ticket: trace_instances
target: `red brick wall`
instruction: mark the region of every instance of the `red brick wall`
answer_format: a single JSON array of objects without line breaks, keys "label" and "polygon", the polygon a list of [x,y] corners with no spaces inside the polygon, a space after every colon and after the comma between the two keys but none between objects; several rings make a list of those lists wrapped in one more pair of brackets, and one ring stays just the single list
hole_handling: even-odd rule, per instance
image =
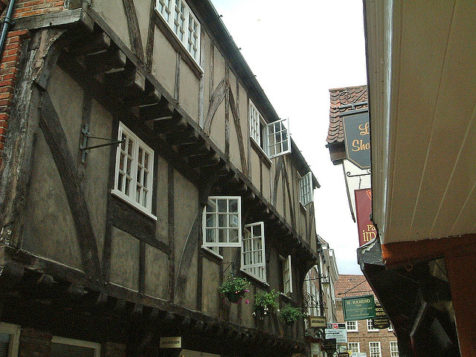
[{"label": "red brick wall", "polygon": [[31,16],[60,11],[64,9],[64,0],[17,0],[14,11],[14,18],[20,18],[24,17]]},{"label": "red brick wall", "polygon": [[[22,40],[28,36],[28,30],[9,31],[4,48],[2,60],[0,67],[0,154],[3,150],[5,137],[8,126],[8,122],[13,96],[15,81],[17,74]],[[0,157],[0,168],[1,166],[1,155]]]}]

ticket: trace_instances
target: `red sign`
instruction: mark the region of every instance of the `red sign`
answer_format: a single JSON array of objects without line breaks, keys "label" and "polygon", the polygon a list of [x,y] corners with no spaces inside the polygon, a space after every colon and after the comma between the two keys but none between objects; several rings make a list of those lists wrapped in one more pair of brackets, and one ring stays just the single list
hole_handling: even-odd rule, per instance
[{"label": "red sign", "polygon": [[371,221],[370,218],[372,206],[372,193],[371,189],[363,189],[359,190],[355,190],[355,201],[357,220],[358,229],[359,237],[359,247],[375,238],[377,233],[375,227]]}]

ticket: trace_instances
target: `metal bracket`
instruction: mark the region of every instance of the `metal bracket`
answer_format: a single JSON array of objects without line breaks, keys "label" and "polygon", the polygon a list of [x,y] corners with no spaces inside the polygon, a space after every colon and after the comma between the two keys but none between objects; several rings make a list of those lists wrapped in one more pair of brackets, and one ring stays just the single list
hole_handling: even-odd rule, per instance
[{"label": "metal bracket", "polygon": [[[113,140],[109,138],[98,137],[90,135],[90,133],[88,124],[85,124],[82,129],[81,131],[82,135],[82,142],[80,145],[80,150],[82,154],[82,163],[85,163],[89,150],[108,146],[116,145],[120,144],[124,142],[124,140]],[[108,141],[108,143],[90,146],[87,146],[90,138],[93,139]]]},{"label": "metal bracket", "polygon": [[367,169],[367,172],[363,174],[358,174],[352,175],[351,172],[347,171],[346,174],[347,177],[357,177],[366,176],[371,174],[371,170],[369,169]]}]

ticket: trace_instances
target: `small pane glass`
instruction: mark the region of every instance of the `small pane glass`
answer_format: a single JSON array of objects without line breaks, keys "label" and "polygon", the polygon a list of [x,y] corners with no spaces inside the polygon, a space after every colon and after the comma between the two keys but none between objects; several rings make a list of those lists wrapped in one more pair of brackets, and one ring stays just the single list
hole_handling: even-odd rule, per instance
[{"label": "small pane glass", "polygon": [[219,232],[219,239],[218,241],[223,243],[227,241],[226,239],[227,233],[226,229],[220,229],[218,230]]},{"label": "small pane glass", "polygon": [[206,227],[216,227],[216,215],[214,214],[207,214],[206,217]]},{"label": "small pane glass", "polygon": [[214,229],[207,229],[206,232],[206,242],[216,242],[216,233],[215,235],[216,230]]},{"label": "small pane glass", "polygon": [[229,216],[229,226],[232,227],[238,227],[238,215],[236,214],[232,214],[230,215]]},{"label": "small pane glass", "polygon": [[229,242],[231,242],[235,243],[239,241],[238,234],[238,229],[230,229],[229,232]]},{"label": "small pane glass", "polygon": [[218,212],[226,213],[227,211],[227,200],[223,199],[219,199],[218,202]]},{"label": "small pane glass", "polygon": [[229,201],[229,212],[238,212],[238,200],[234,199],[230,200]]},{"label": "small pane glass", "polygon": [[206,207],[207,212],[216,212],[216,204],[215,200],[209,200]]},{"label": "small pane glass", "polygon": [[227,223],[227,215],[225,214],[219,214],[218,217],[218,226],[224,228],[226,228],[228,226]]}]

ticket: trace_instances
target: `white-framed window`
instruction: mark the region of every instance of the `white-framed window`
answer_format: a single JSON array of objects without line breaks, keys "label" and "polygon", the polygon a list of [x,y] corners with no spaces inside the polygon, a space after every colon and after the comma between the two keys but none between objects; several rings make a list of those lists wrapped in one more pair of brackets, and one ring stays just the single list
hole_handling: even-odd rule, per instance
[{"label": "white-framed window", "polygon": [[396,341],[390,341],[390,357],[399,357],[398,342]]},{"label": "white-framed window", "polygon": [[21,329],[20,326],[7,323],[0,322],[0,357],[18,357],[18,350],[20,333]]},{"label": "white-framed window", "polygon": [[119,123],[118,139],[123,141],[117,146],[116,159],[115,179],[113,193],[127,202],[139,210],[156,219],[156,217],[151,213],[152,207],[152,193],[154,170],[154,151],[140,139],[129,129],[123,123]]},{"label": "white-framed window", "polygon": [[373,327],[372,319],[367,319],[367,331],[370,332],[377,332],[380,330]]},{"label": "white-framed window", "polygon": [[52,339],[50,357],[78,356],[79,357],[100,357],[101,351],[100,344],[86,341],[79,340],[53,336]]},{"label": "white-framed window", "polygon": [[265,247],[265,243],[264,222],[257,222],[251,224],[245,225],[242,245],[241,264],[241,268],[243,271],[261,281],[266,282],[266,270]]},{"label": "white-framed window", "polygon": [[356,321],[346,321],[346,330],[349,332],[358,332],[358,322]]},{"label": "white-framed window", "polygon": [[241,247],[241,197],[237,196],[210,196],[206,205],[203,210],[202,222],[203,228],[203,246],[211,248],[216,247]]},{"label": "white-framed window", "polygon": [[291,255],[288,255],[286,259],[282,258],[282,274],[283,288],[283,292],[286,296],[287,295],[293,292],[292,283],[292,270]]},{"label": "white-framed window", "polygon": [[272,158],[286,154],[291,152],[291,143],[288,129],[289,123],[289,119],[281,119],[267,124],[251,100],[249,102],[249,113],[250,135],[251,139],[262,149],[269,158]]},{"label": "white-framed window", "polygon": [[395,331],[394,330],[393,326],[390,322],[389,328],[388,326],[388,331],[391,332]]},{"label": "white-framed window", "polygon": [[300,194],[299,199],[300,197],[300,202],[304,207],[308,204],[313,201],[313,191],[312,172],[308,172],[308,173],[301,177],[299,181]]},{"label": "white-framed window", "polygon": [[180,42],[198,65],[200,58],[200,31],[201,27],[199,22],[193,12],[184,0],[158,0],[156,6],[156,10],[172,31]]},{"label": "white-framed window", "polygon": [[360,353],[360,343],[358,342],[348,342],[348,350],[352,352]]},{"label": "white-framed window", "polygon": [[369,342],[369,357],[381,357],[381,351],[380,342]]}]

